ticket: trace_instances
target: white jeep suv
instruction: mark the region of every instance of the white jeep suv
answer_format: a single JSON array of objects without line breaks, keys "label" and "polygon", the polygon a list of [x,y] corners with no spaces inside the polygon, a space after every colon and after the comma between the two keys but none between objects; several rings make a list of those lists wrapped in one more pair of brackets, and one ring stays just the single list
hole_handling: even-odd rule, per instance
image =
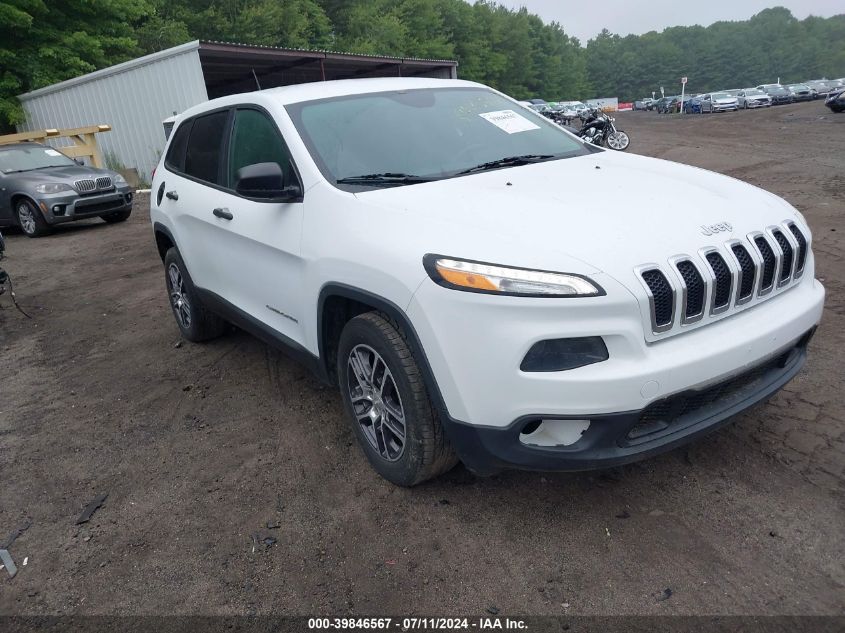
[{"label": "white jeep suv", "polygon": [[[395,484],[412,485],[450,469],[460,458],[474,472],[489,474],[504,468],[579,470],[618,465],[667,450],[724,425],[729,418],[772,395],[799,371],[822,311],[824,289],[815,279],[810,230],[800,213],[780,198],[737,180],[680,164],[603,150],[583,143],[558,126],[486,86],[464,81],[423,79],[364,79],[299,85],[225,97],[192,108],[179,117],[152,183],[151,217],[175,319],[184,337],[197,342],[221,335],[227,321],[293,353],[329,383],[338,385],[352,426],[373,468]],[[664,201],[695,199],[681,209]]]}]

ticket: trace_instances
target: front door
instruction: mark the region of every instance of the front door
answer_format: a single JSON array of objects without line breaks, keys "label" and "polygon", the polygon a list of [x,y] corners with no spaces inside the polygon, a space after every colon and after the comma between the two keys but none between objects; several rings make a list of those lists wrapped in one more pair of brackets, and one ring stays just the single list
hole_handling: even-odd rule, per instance
[{"label": "front door", "polygon": [[300,252],[304,205],[300,202],[284,203],[249,199],[235,193],[238,172],[241,168],[258,163],[276,162],[285,174],[285,186],[299,182],[288,149],[273,119],[264,110],[244,105],[235,109],[227,156],[226,191],[221,192],[214,207],[206,210],[216,230],[221,233],[216,266],[223,298],[258,321],[298,343],[303,343],[302,324],[305,315],[302,303],[302,263]]}]

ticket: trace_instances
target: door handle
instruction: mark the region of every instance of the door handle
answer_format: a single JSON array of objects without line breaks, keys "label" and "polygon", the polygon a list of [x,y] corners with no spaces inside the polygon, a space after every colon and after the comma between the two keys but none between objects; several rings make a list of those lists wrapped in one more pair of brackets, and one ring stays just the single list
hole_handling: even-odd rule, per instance
[{"label": "door handle", "polygon": [[213,211],[213,215],[219,218],[229,220],[233,220],[233,214],[226,208],[215,208]]},{"label": "door handle", "polygon": [[178,196],[177,192],[175,190],[166,192],[166,196],[167,198],[175,201],[178,200]]}]

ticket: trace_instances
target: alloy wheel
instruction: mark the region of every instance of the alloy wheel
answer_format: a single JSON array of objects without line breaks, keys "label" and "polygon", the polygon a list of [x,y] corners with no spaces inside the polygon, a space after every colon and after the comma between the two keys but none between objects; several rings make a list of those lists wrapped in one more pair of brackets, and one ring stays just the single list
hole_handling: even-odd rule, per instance
[{"label": "alloy wheel", "polygon": [[177,320],[182,327],[186,329],[190,327],[191,323],[191,315],[190,304],[186,292],[185,283],[181,272],[176,264],[170,264],[167,272],[170,300]]},{"label": "alloy wheel", "polygon": [[21,202],[18,206],[17,210],[20,226],[25,233],[30,234],[35,233],[37,228],[35,216],[30,205],[25,202]]},{"label": "alloy wheel", "polygon": [[607,139],[607,143],[609,147],[615,150],[623,150],[628,147],[630,140],[626,133],[619,131],[617,131],[610,134]]},{"label": "alloy wheel", "polygon": [[348,355],[347,388],[355,418],[368,442],[386,461],[394,462],[401,458],[405,448],[406,434],[406,424],[404,411],[396,383],[384,360],[373,348],[360,343],[352,349]]}]

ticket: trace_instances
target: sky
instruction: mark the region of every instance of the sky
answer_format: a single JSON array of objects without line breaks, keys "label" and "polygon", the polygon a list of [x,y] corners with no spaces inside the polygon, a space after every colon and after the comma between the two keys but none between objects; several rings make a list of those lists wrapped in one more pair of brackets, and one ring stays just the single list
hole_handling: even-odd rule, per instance
[{"label": "sky", "polygon": [[601,0],[597,2],[564,0],[496,0],[501,4],[514,9],[524,6],[532,13],[537,14],[547,22],[556,21],[560,23],[567,34],[577,37],[583,45],[604,28],[621,35],[645,33],[652,30],[660,31],[669,26],[684,26],[697,24],[707,26],[717,21],[730,20],[745,20],[766,8],[774,6],[783,6],[789,9],[796,18],[803,19],[810,15],[825,17],[845,13],[845,0],[708,0],[704,1],[676,0]]}]

